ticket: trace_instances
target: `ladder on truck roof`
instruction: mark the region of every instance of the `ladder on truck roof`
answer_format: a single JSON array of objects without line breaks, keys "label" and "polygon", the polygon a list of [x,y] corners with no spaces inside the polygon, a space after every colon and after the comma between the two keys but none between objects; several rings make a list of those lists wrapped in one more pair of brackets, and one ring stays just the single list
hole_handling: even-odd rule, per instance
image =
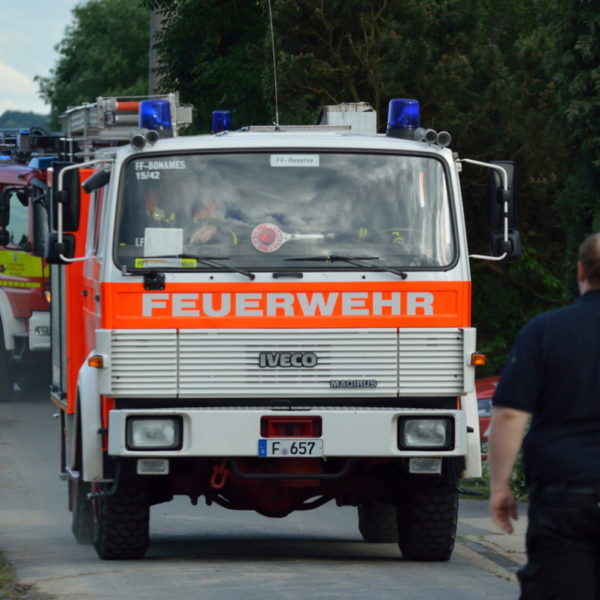
[{"label": "ladder on truck roof", "polygon": [[81,105],[68,108],[61,116],[62,126],[66,140],[75,143],[82,151],[79,155],[86,160],[93,155],[95,143],[100,146],[115,145],[128,142],[132,132],[139,128],[139,113],[140,105],[143,100],[166,100],[169,106],[172,135],[177,136],[180,128],[192,123],[192,106],[180,104],[177,92],[162,95],[114,97],[98,97],[94,103],[85,103]]}]

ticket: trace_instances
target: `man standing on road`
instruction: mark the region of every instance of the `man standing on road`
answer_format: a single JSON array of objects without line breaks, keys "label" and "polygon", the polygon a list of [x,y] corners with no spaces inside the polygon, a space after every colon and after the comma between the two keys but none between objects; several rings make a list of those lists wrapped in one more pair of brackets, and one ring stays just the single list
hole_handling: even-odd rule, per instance
[{"label": "man standing on road", "polygon": [[495,523],[507,533],[513,533],[512,519],[517,519],[517,506],[510,484],[511,472],[519,452],[530,414],[533,419],[523,445],[523,459],[530,500],[527,540],[528,563],[519,573],[522,600],[592,600],[600,598],[600,232],[587,238],[580,247],[577,275],[581,295],[574,304],[535,317],[521,331],[504,367],[494,399],[490,440],[490,513]]}]

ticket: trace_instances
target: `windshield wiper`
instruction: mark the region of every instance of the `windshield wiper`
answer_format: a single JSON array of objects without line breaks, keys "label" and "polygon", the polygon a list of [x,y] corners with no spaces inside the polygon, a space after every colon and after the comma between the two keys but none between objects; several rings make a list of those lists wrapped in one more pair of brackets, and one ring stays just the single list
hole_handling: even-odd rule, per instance
[{"label": "windshield wiper", "polygon": [[229,260],[229,257],[221,257],[203,256],[181,253],[183,254],[165,255],[145,257],[142,258],[150,260],[155,259],[167,259],[171,258],[182,259],[193,259],[205,265],[222,269],[225,271],[238,273],[247,277],[251,280],[255,280],[255,274],[249,271],[237,268],[219,261]]},{"label": "windshield wiper", "polygon": [[285,261],[299,262],[307,261],[322,262],[327,262],[331,263],[336,262],[343,262],[361,267],[367,267],[379,271],[389,272],[397,275],[404,279],[409,275],[405,272],[395,268],[382,265],[372,265],[366,261],[381,260],[379,256],[349,256],[332,254],[334,255],[325,255],[302,257],[287,258]]}]

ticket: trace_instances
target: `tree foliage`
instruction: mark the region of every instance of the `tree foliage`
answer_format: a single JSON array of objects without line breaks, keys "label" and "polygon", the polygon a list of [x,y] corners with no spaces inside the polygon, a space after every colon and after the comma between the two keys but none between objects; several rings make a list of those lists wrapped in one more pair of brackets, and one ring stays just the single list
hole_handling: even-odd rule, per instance
[{"label": "tree foliage", "polygon": [[547,37],[553,41],[544,57],[545,71],[556,87],[560,98],[560,108],[555,119],[568,145],[568,149],[572,159],[567,163],[566,180],[558,195],[557,212],[566,237],[566,253],[565,270],[573,288],[575,283],[570,268],[576,259],[577,249],[584,236],[592,231],[600,231],[600,14],[595,0],[540,0],[541,29]]},{"label": "tree foliage", "polygon": [[[196,106],[196,130],[208,131],[211,110],[227,108],[234,110],[234,126],[274,121],[276,90],[281,123],[313,123],[323,105],[349,101],[369,101],[378,111],[380,131],[384,131],[388,99],[411,96],[421,101],[424,126],[451,131],[454,150],[461,155],[484,160],[502,158],[516,161],[519,175],[519,226],[523,239],[524,257],[513,265],[473,262],[473,318],[480,331],[480,349],[493,355],[490,370],[497,369],[517,329],[534,313],[564,302],[573,292],[573,271],[576,249],[584,234],[600,227],[600,17],[595,0],[269,0],[138,0],[90,0],[74,9],[74,21],[57,47],[60,58],[48,77],[37,77],[42,97],[51,103],[54,119],[68,106],[103,95],[142,94],[146,92],[149,9],[159,12],[163,21],[156,43],[161,91],[179,90],[182,100]],[[484,171],[465,166],[462,188],[471,251],[485,254],[489,240]],[[268,5],[272,5],[278,85],[275,91]]]},{"label": "tree foliage", "polygon": [[27,128],[35,126],[46,128],[48,127],[48,116],[29,111],[29,112],[10,110],[6,110],[0,117],[0,128]]},{"label": "tree foliage", "polygon": [[37,76],[41,98],[51,105],[51,114],[54,125],[58,125],[58,116],[69,106],[92,101],[99,96],[141,95],[147,93],[149,33],[149,11],[146,7],[132,0],[90,0],[73,8],[73,23],[66,29],[64,38],[55,47],[59,55],[58,61],[47,77]]},{"label": "tree foliage", "polygon": [[258,0],[229,0],[226,4],[219,0],[180,0],[176,3],[169,0],[148,1],[149,6],[160,12],[163,23],[156,40],[159,54],[159,64],[157,71],[162,91],[178,90],[182,100],[195,105],[197,126],[204,131],[210,130],[211,110],[234,108],[235,120],[242,124],[267,123],[269,114],[263,98],[263,74],[267,57],[265,42],[265,16],[262,2]]}]

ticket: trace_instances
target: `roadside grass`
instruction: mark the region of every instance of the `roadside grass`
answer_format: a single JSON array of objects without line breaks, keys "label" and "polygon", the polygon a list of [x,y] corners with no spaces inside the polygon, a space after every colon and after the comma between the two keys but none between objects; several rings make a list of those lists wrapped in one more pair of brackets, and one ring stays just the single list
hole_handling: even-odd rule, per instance
[{"label": "roadside grass", "polygon": [[[489,498],[489,465],[486,459],[482,464],[482,478],[464,479],[460,481],[459,487],[466,492],[465,497],[477,497],[483,500]],[[518,502],[526,501],[528,498],[528,492],[522,467],[521,457],[519,454],[511,479],[513,491]]]},{"label": "roadside grass", "polygon": [[25,596],[21,593],[20,588],[16,581],[16,577],[13,569],[2,553],[0,553],[0,600],[21,600]]},{"label": "roadside grass", "polygon": [[0,600],[56,600],[56,598],[41,592],[37,591],[35,587],[25,584],[21,584],[17,582],[16,575],[14,570],[11,565],[2,552],[0,552]]}]

